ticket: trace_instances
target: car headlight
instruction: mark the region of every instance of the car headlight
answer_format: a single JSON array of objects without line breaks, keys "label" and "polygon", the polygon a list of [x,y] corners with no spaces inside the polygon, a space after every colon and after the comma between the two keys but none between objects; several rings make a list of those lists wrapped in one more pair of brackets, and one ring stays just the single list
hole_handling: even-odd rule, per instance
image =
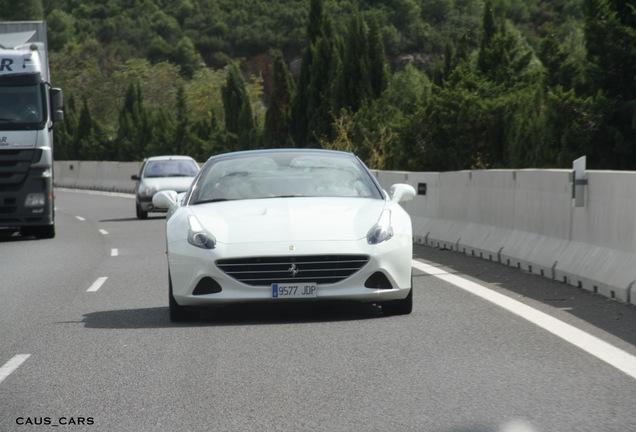
[{"label": "car headlight", "polygon": [[150,197],[154,196],[157,191],[157,189],[153,187],[149,187],[147,188],[143,188],[140,190],[140,194],[141,196]]},{"label": "car headlight", "polygon": [[214,236],[206,231],[195,216],[189,214],[188,219],[188,223],[189,227],[187,240],[191,245],[204,249],[214,249],[216,244],[216,240]]},{"label": "car headlight", "polygon": [[384,209],[378,220],[370,230],[367,234],[367,240],[369,244],[377,244],[389,240],[393,237],[394,233],[393,228],[391,224],[391,211],[388,209]]}]

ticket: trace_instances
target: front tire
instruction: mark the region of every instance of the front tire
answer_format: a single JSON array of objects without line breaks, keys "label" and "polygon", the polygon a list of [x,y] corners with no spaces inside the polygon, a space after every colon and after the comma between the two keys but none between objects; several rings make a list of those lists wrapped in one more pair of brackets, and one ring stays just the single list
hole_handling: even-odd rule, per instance
[{"label": "front tire", "polygon": [[192,317],[190,312],[187,307],[182,306],[178,304],[174,298],[172,284],[170,274],[169,276],[169,310],[170,320],[173,322],[183,322],[191,320]]},{"label": "front tire", "polygon": [[136,205],[136,215],[138,219],[143,219],[141,220],[147,219],[148,215],[148,212],[141,209],[141,206],[139,202],[137,202]]},{"label": "front tire", "polygon": [[413,289],[412,287],[406,298],[402,300],[388,302],[382,305],[382,310],[385,315],[406,315],[411,313],[413,308]]}]

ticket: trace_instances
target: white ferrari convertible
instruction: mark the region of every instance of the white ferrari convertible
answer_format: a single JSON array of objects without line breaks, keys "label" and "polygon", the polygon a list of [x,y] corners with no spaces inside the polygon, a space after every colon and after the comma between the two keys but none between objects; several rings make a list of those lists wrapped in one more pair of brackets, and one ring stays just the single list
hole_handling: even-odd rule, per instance
[{"label": "white ferrari convertible", "polygon": [[415,197],[415,188],[406,184],[394,184],[387,194],[364,163],[353,154],[335,151],[303,149],[276,149],[238,152],[213,156],[204,165],[187,192],[161,191],[153,197],[153,206],[167,208],[166,235],[169,284],[169,308],[171,321],[188,320],[194,307],[251,302],[326,301],[340,300],[377,303],[385,314],[409,314],[412,310],[412,229],[410,217],[398,203]]}]

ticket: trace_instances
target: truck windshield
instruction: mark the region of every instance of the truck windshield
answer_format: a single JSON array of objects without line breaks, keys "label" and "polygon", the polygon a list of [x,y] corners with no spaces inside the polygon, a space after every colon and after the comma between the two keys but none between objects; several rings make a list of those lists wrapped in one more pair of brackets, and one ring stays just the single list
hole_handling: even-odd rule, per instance
[{"label": "truck windshield", "polygon": [[14,126],[39,124],[44,122],[43,97],[40,85],[33,86],[14,86],[0,87],[0,128],[5,129],[10,125],[16,125]]}]

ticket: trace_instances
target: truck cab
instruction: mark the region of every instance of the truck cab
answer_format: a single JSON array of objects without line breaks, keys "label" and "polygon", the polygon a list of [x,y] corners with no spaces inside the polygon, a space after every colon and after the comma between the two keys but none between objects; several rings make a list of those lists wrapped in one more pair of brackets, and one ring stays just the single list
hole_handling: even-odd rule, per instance
[{"label": "truck cab", "polygon": [[0,229],[19,229],[23,236],[34,236],[38,238],[51,238],[55,236],[53,181],[53,123],[63,119],[63,108],[62,90],[51,87],[46,42],[46,27],[44,22],[4,23],[0,24]]}]

